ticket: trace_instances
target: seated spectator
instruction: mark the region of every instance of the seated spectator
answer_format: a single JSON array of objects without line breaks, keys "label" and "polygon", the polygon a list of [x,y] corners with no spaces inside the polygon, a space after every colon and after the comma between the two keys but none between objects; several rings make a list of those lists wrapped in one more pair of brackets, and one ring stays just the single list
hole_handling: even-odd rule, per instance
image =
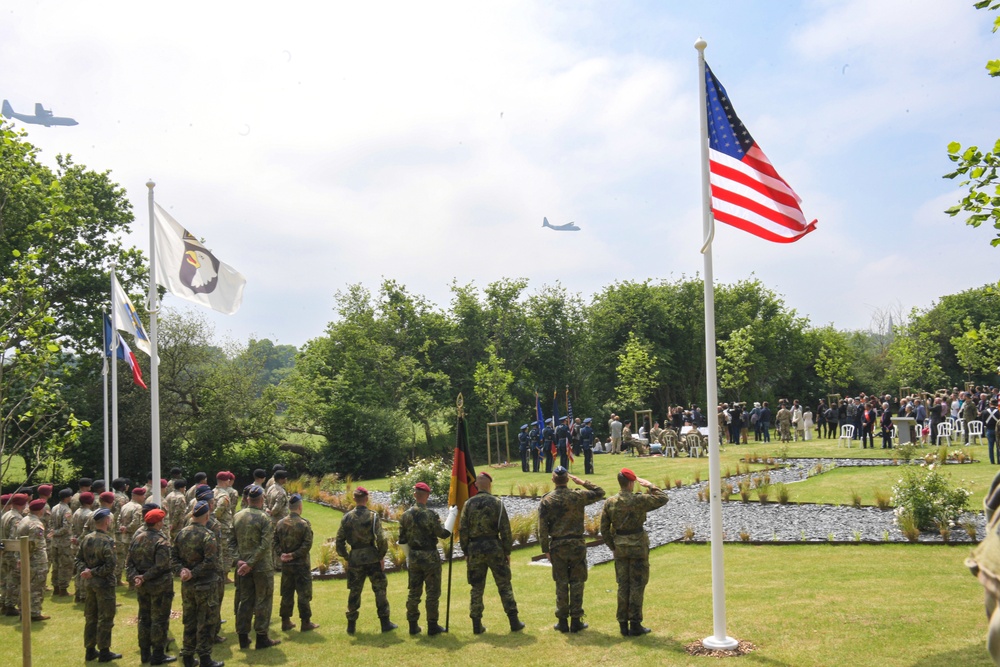
[{"label": "seated spectator", "polygon": [[[594,454],[602,454],[608,451],[602,443],[599,437],[595,437],[593,445],[592,450]],[[610,438],[609,443],[610,445]]]}]

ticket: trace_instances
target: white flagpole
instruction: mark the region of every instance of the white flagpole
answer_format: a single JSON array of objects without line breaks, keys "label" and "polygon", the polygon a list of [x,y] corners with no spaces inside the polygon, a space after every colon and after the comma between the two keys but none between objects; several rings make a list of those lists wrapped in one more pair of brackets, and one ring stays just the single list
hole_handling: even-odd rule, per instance
[{"label": "white flagpole", "polygon": [[108,347],[106,330],[104,324],[104,318],[107,314],[102,312],[102,320],[101,324],[103,335],[102,359],[103,365],[102,371],[103,383],[103,432],[104,454],[104,477],[106,481],[110,473],[110,457],[108,407],[108,377],[109,371],[107,355]]},{"label": "white flagpole", "polygon": [[110,489],[113,478],[119,477],[119,443],[118,420],[118,386],[117,363],[118,337],[118,321],[114,287],[116,266],[114,262],[111,268],[111,314],[112,330],[111,381],[112,385],[111,408],[112,413],[111,422],[111,445],[112,461],[111,470],[112,478],[105,477],[106,488]]},{"label": "white flagpole", "polygon": [[150,362],[151,372],[150,392],[151,400],[151,468],[153,476],[152,484],[153,502],[162,504],[160,483],[161,475],[159,407],[157,322],[159,305],[156,284],[155,226],[154,215],[154,193],[155,183],[151,180],[146,183],[148,190],[149,227],[150,239],[150,255],[148,301],[150,317],[150,329],[149,333],[151,348]]},{"label": "white flagpole", "polygon": [[711,550],[713,609],[713,635],[701,641],[706,648],[716,650],[732,650],[738,648],[738,641],[726,635],[725,586],[724,577],[719,439],[719,426],[715,411],[718,406],[713,273],[711,245],[714,235],[714,221],[711,211],[711,196],[710,192],[705,68],[704,51],[708,43],[699,37],[694,46],[698,52],[700,135],[700,145],[702,172],[703,223],[704,245],[701,250],[704,260],[704,282],[707,403],[705,413],[708,417],[709,439]]}]

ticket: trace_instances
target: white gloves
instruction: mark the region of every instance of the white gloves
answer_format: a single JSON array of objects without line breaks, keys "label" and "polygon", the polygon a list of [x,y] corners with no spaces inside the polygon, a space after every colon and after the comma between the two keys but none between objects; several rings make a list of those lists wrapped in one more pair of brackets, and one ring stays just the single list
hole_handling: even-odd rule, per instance
[{"label": "white gloves", "polygon": [[444,524],[444,528],[452,533],[457,519],[458,510],[457,506],[450,506],[448,514]]},{"label": "white gloves", "polygon": [[398,544],[401,549],[406,559],[408,560],[410,553],[410,548],[409,544]]}]

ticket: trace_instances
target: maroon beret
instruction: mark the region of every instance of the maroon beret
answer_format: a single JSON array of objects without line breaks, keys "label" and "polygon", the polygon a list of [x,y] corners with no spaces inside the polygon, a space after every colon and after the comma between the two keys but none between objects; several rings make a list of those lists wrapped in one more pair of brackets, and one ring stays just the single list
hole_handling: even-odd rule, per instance
[{"label": "maroon beret", "polygon": [[359,497],[369,495],[367,489],[361,486],[357,486],[353,492],[354,497]]},{"label": "maroon beret", "polygon": [[22,507],[26,505],[29,500],[29,496],[25,494],[17,493],[12,496],[10,500],[11,504],[16,507]]},{"label": "maroon beret", "polygon": [[167,488],[169,482],[165,479],[161,478],[160,483],[160,485],[161,489],[166,488]]},{"label": "maroon beret", "polygon": [[53,489],[51,485],[46,484],[44,485],[40,485],[37,489],[37,496],[45,498],[51,497]]},{"label": "maroon beret", "polygon": [[146,493],[145,487],[137,487],[131,490],[131,494],[134,496],[144,497]]},{"label": "maroon beret", "polygon": [[9,502],[11,498],[11,494],[3,494],[0,498],[0,505],[7,505]]},{"label": "maroon beret", "polygon": [[627,468],[622,468],[620,473],[624,478],[631,481],[635,481],[637,478],[636,474],[631,470]]},{"label": "maroon beret", "polygon": [[414,490],[425,491],[423,492],[431,493],[431,489],[430,489],[429,485],[424,482],[417,482],[414,487]]},{"label": "maroon beret", "polygon": [[79,500],[82,505],[89,505],[93,504],[94,500],[94,496],[92,492],[83,492],[79,494]]},{"label": "maroon beret", "polygon": [[31,501],[28,505],[29,510],[33,512],[41,510],[45,508],[47,504],[45,500],[40,498],[35,500]]},{"label": "maroon beret", "polygon": [[100,494],[99,499],[102,502],[107,503],[111,503],[115,501],[115,495],[113,492],[105,491]]}]

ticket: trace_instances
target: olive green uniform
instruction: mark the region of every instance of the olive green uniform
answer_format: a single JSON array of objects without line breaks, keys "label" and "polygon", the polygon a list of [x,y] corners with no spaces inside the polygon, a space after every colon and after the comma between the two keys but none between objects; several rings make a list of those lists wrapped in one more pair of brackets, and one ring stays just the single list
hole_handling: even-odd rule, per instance
[{"label": "olive green uniform", "polygon": [[83,582],[85,601],[85,618],[84,643],[86,649],[98,648],[102,651],[110,651],[112,629],[116,612],[116,587],[115,570],[117,563],[114,538],[104,531],[96,530],[82,537],[75,559],[75,568],[78,575],[85,569],[90,569],[92,577],[88,580],[79,579]]},{"label": "olive green uniform", "polygon": [[470,616],[473,620],[481,619],[484,608],[483,600],[487,571],[492,572],[505,613],[509,615],[519,613],[512,587],[509,560],[513,542],[509,519],[500,499],[484,491],[480,491],[465,503],[461,513],[459,532],[459,541],[467,563],[467,580],[471,587]]},{"label": "olive green uniform", "polygon": [[388,546],[378,515],[372,512],[366,506],[358,506],[344,515],[335,540],[336,552],[348,561],[347,582],[349,592],[346,616],[348,621],[354,621],[358,618],[361,601],[361,595],[366,579],[370,580],[372,589],[375,596],[377,614],[380,619],[389,619],[390,608],[386,593],[387,581],[382,566]]},{"label": "olive green uniform", "polygon": [[571,617],[577,619],[584,617],[583,600],[584,588],[588,575],[583,527],[584,521],[584,507],[601,499],[605,495],[603,489],[586,480],[582,489],[571,490],[564,486],[558,486],[542,498],[539,508],[538,531],[539,542],[543,553],[548,553],[556,588],[556,617],[561,620]]},{"label": "olive green uniform", "polygon": [[406,604],[408,622],[416,622],[420,616],[419,606],[423,589],[426,585],[426,608],[427,620],[431,627],[437,624],[439,616],[439,602],[441,590],[441,560],[438,549],[438,539],[450,537],[451,533],[445,529],[438,514],[424,505],[417,505],[408,509],[400,519],[398,544],[409,544],[408,571],[408,596]]},{"label": "olive green uniform", "polygon": [[[164,650],[166,646],[170,612],[174,595],[170,548],[169,540],[162,532],[143,524],[131,542],[126,558],[125,571],[130,584],[138,575],[143,577],[143,584],[136,588],[138,607],[138,642],[141,650]],[[123,514],[128,510],[125,506]]]},{"label": "olive green uniform", "polygon": [[311,618],[312,583],[310,553],[313,540],[313,533],[310,522],[298,514],[292,513],[280,520],[276,525],[274,541],[278,555],[287,553],[292,555],[292,559],[282,564],[280,592],[281,597],[280,608],[280,617],[291,618],[295,596],[298,596],[298,612],[303,625],[308,624]]},{"label": "olive green uniform", "polygon": [[[18,565],[20,559],[19,552],[4,551],[0,557],[3,565],[2,580],[3,596],[3,608],[8,611],[20,606],[20,577]],[[0,541],[17,540],[18,525],[22,519],[22,513],[17,509],[10,507],[0,518]]]},{"label": "olive green uniform", "polygon": [[52,526],[52,548],[50,554],[52,577],[52,586],[55,591],[66,591],[73,576],[73,548],[71,543],[72,531],[72,513],[67,503],[59,502],[52,510],[51,518]]},{"label": "olive green uniform", "polygon": [[237,576],[237,586],[238,594],[236,620],[237,634],[250,634],[251,620],[257,635],[267,635],[269,627],[273,601],[274,573],[272,559],[273,528],[269,517],[262,510],[252,507],[248,507],[236,514],[229,547],[235,561],[244,561],[252,570],[245,576]]},{"label": "olive green uniform", "polygon": [[[265,504],[269,509],[266,511],[271,518],[273,528],[276,528],[278,522],[282,519],[289,515],[289,495],[285,490],[281,484],[274,483],[265,491]],[[282,564],[279,557],[280,553],[276,540],[273,546],[273,560],[275,570],[279,572],[282,570]]]},{"label": "olive green uniform", "polygon": [[644,591],[649,579],[649,540],[644,528],[647,513],[666,504],[669,498],[664,491],[656,487],[651,487],[648,494],[634,493],[624,489],[604,503],[601,519],[601,533],[607,546],[612,550],[615,558],[615,568],[618,593],[617,619],[619,623],[630,622],[640,622],[644,619],[642,614]]},{"label": "olive green uniform", "polygon": [[[33,618],[41,616],[42,603],[48,570],[48,559],[46,547],[46,530],[42,519],[32,513],[26,513],[18,525],[17,532],[18,537],[27,537],[29,541],[30,559],[28,566],[30,567],[30,613]],[[24,611],[24,605],[22,600],[22,614]],[[26,566],[22,562],[22,567]]]},{"label": "olive green uniform", "polygon": [[172,542],[181,529],[183,528],[186,520],[188,502],[184,495],[181,491],[175,489],[168,494],[164,500],[163,504],[163,508],[166,513],[165,525],[168,530],[168,537]]},{"label": "olive green uniform", "polygon": [[90,518],[93,514],[93,510],[87,507],[80,506],[73,514],[71,518],[71,526],[72,534],[71,541],[74,564],[75,579],[74,577],[75,588],[74,597],[76,602],[84,602],[85,598],[85,593],[83,584],[75,565],[75,561],[79,553],[80,544],[85,536],[88,534],[87,527],[90,522]]},{"label": "olive green uniform", "polygon": [[219,575],[218,554],[218,541],[213,532],[203,525],[193,523],[182,529],[177,535],[171,548],[171,562],[174,574],[179,576],[182,569],[187,568],[191,573],[191,578],[182,584],[183,624],[184,628],[181,655],[186,656],[197,654],[201,656],[209,655],[215,642],[219,601],[217,588]]}]

